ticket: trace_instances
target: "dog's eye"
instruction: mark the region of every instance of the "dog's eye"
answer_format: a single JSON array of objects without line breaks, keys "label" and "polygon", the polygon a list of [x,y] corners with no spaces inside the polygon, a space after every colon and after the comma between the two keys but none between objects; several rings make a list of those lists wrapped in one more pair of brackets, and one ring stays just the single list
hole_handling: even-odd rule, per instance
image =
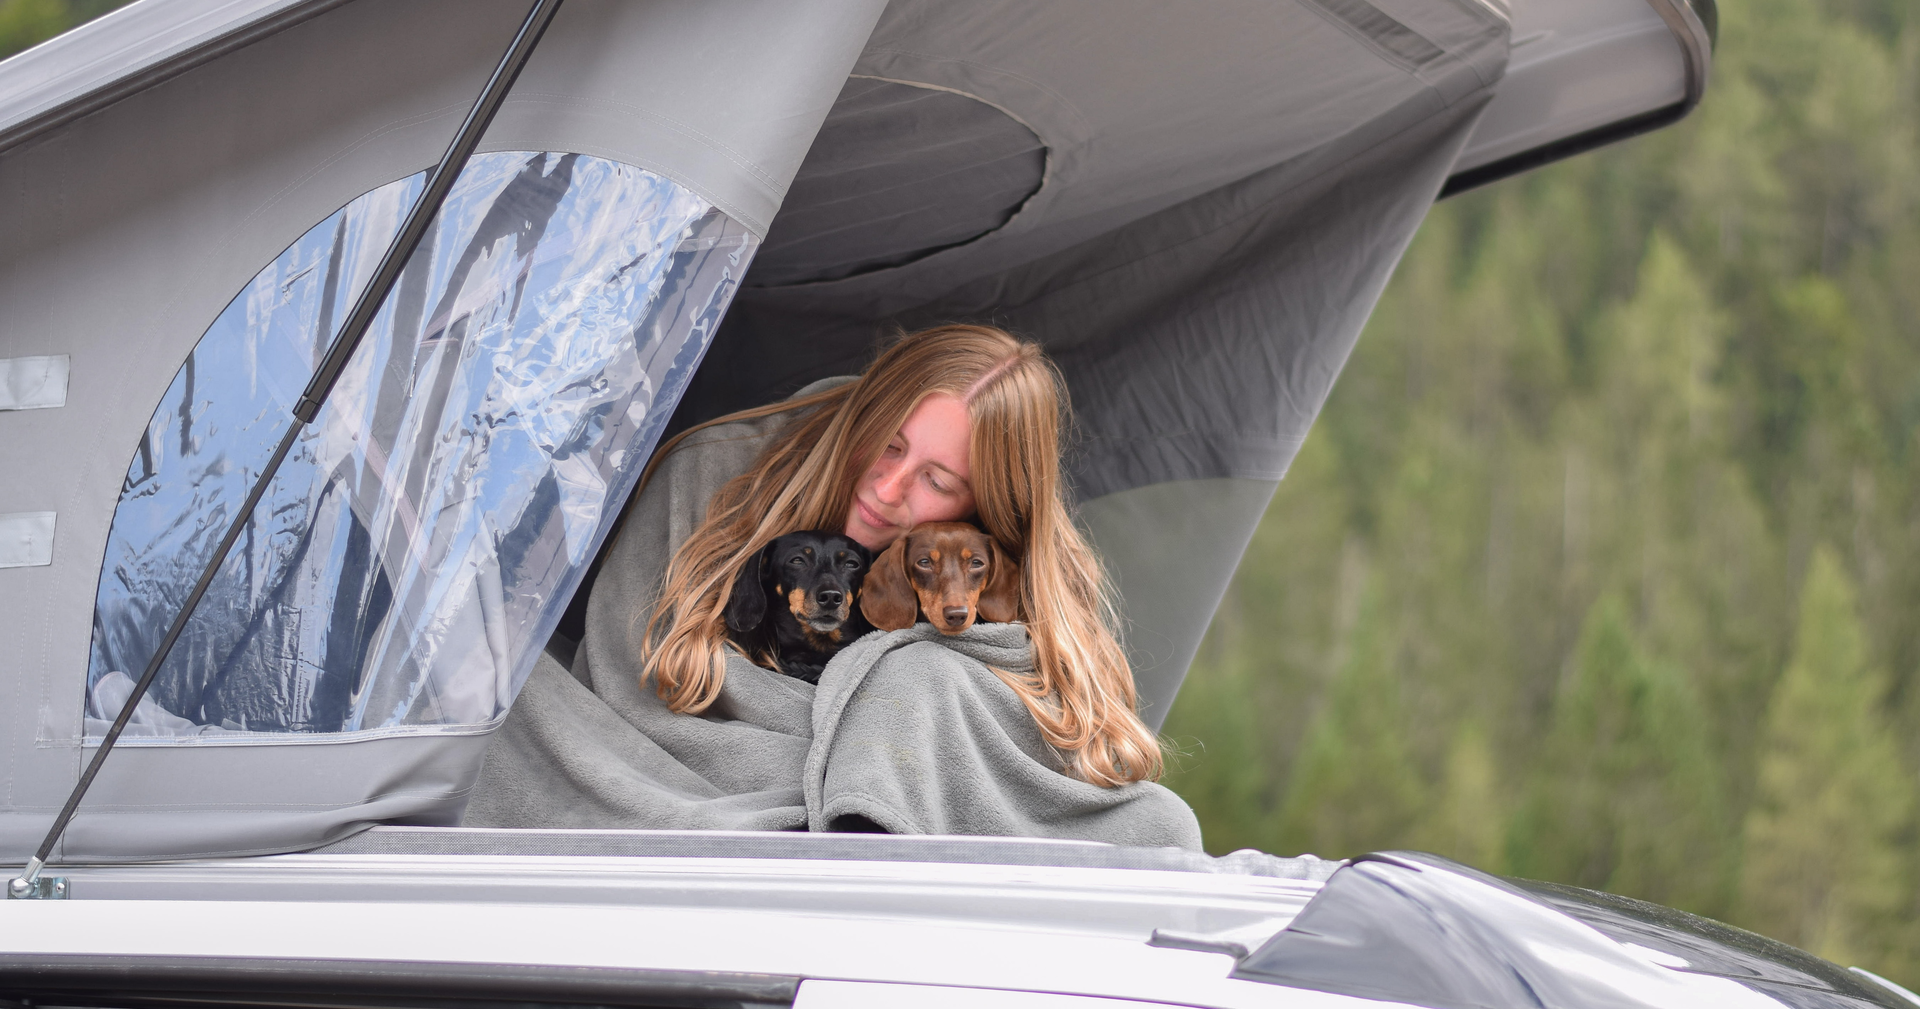
[{"label": "dog's eye", "polygon": [[800,556],[795,556],[788,561],[789,566],[800,567],[805,565],[805,558]]},{"label": "dog's eye", "polygon": [[923,569],[930,569],[933,567],[933,563],[931,559],[923,556],[916,561],[916,565]]},{"label": "dog's eye", "polygon": [[976,570],[986,567],[986,562],[980,558],[973,558],[970,565],[972,569]]}]

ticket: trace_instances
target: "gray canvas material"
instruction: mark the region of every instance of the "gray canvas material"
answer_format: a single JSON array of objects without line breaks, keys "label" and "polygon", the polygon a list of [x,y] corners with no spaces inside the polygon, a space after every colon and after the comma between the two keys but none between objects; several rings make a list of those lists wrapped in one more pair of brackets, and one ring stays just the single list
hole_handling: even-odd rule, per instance
[{"label": "gray canvas material", "polygon": [[1136,679],[1139,714],[1157,732],[1171,711],[1181,679],[1199,649],[1204,634],[1257,524],[1277,486],[1277,481],[1229,478],[1157,483],[1096,498],[1081,505],[1079,520],[1103,561],[1121,604],[1121,639]]},{"label": "gray canvas material", "polygon": [[[455,12],[429,0],[365,0],[337,5],[173,0],[172,7],[139,5],[0,65],[0,133],[113,85],[118,76],[245,28],[247,21],[321,9],[283,31],[143,91],[57,134],[128,131],[124,118],[159,113],[144,137],[113,137],[158,146],[167,158],[191,162],[202,144],[218,144],[239,158],[283,156],[281,186],[306,173],[340,183],[329,212],[362,192],[433,164],[527,10],[518,0],[465,0]],[[573,0],[557,15],[478,150],[564,150],[635,164],[683,183],[762,237],[883,3],[879,0],[807,0],[787,5],[745,0],[706,4]],[[368,185],[340,159],[384,153],[394,166]],[[168,121],[183,104],[201,113],[191,120]],[[738,32],[741,20],[752,19],[758,31]],[[539,145],[564,136],[565,148]],[[250,166],[218,165],[216,174]]]},{"label": "gray canvas material", "polygon": [[86,31],[65,33],[9,58],[0,68],[0,150],[59,123],[68,122],[138,88],[141,81],[205,61],[278,29],[323,12],[343,0],[172,0],[124,6],[88,23]]},{"label": "gray canvas material", "polygon": [[[23,477],[0,486],[0,513],[58,512],[51,565],[0,570],[0,636],[9,650],[0,692],[0,854],[31,851],[92,753],[79,740],[93,600],[115,502],[141,431],[188,352],[241,287],[295,238],[356,196],[434,163],[528,8],[519,0],[470,0],[454,18],[440,2],[349,2],[0,154],[0,358],[67,354],[72,372],[63,409],[0,412],[0,466]],[[483,150],[557,150],[595,154],[663,173],[728,209],[761,234],[881,9],[878,0],[727,1],[695,4],[574,0],[564,7],[481,145]],[[377,819],[441,822],[457,814],[480,762],[473,737],[426,736],[285,740],[251,746],[125,746],[112,757],[57,856],[106,858],[295,849]]]},{"label": "gray canvas material", "polygon": [[[957,319],[993,321],[1042,342],[1061,365],[1071,390],[1082,440],[1073,471],[1082,500],[1167,480],[1226,478],[1275,480],[1282,476],[1393,266],[1426,211],[1492,89],[1489,80],[1449,100],[1461,86],[1498,74],[1479,65],[1505,52],[1505,25],[1487,22],[1466,59],[1439,62],[1454,68],[1441,87],[1404,72],[1380,75],[1381,57],[1313,14],[1286,23],[1344,55],[1328,69],[1327,99],[1356,115],[1303,151],[1264,138],[1286,133],[1283,113],[1254,107],[1224,138],[1199,129],[1177,137],[1196,160],[1180,179],[1226,170],[1204,160],[1211,148],[1249,174],[1223,179],[1207,190],[1172,202],[1164,191],[1148,204],[1121,204],[1134,165],[1076,166],[1070,138],[1049,135],[1053,98],[1012,106],[1049,146],[1049,179],[1006,226],[978,240],[901,266],[828,282],[771,286],[757,282],[770,261],[758,260],[681,412],[687,422],[750,406],[824,375],[858,370],[886,331]],[[1116,112],[1109,143],[1124,146],[1139,125]],[[1023,97],[1011,86],[985,95],[1002,106]],[[1060,221],[1086,203],[1106,204]],[[872,46],[858,69],[878,60]]]},{"label": "gray canvas material", "polygon": [[[762,401],[821,375],[858,369],[886,332],[957,320],[999,324],[1045,345],[1066,378],[1078,424],[1068,467],[1088,526],[1120,585],[1128,620],[1124,636],[1149,725],[1161,724],[1273,485],[1283,477],[1401,253],[1425,214],[1490,93],[1505,46],[1504,27],[1468,3],[1412,5],[1435,21],[1405,20],[1454,50],[1407,72],[1314,10],[1276,19],[1352,58],[1329,63],[1326,102],[1372,108],[1369,118],[1303,152],[1267,140],[1269,127],[1248,119],[1243,132],[1191,137],[1194,147],[1244,147],[1223,160],[1276,157],[1271,165],[1216,189],[1125,222],[1129,205],[1104,211],[1125,223],[1091,239],[1036,256],[1086,221],[1028,221],[1053,201],[1111,199],[1107,189],[1049,195],[1054,185],[1119,175],[1130,167],[1080,166],[1054,98],[967,67],[987,97],[1016,111],[1049,142],[1050,179],[1007,226],[976,241],[900,267],[827,283],[766,286],[751,272],[678,416],[682,424]],[[926,77],[952,83],[959,70],[931,57],[919,65]],[[902,59],[875,44],[862,58],[860,70]],[[1164,580],[1162,562],[1173,554],[1190,561],[1178,579]],[[1113,123],[1117,145],[1138,125]],[[1169,503],[1148,508],[1126,494]],[[890,31],[893,7],[875,37]]]},{"label": "gray canvas material", "polygon": [[[1217,597],[1253,519],[1239,496],[1217,506],[1218,524],[1164,525],[1153,508],[1111,507],[1121,519],[1100,520],[1098,499],[1160,485],[1225,480],[1270,483],[1282,476],[1394,264],[1506,65],[1507,25],[1477,0],[1273,4],[1236,0],[1175,10],[1146,0],[944,0],[764,2],[655,3],[572,0],[482,148],[569,150],[635,163],[687,184],[762,234],[850,73],[965,99],[914,103],[896,135],[936,137],[964,116],[991,137],[1020,136],[980,111],[1003,113],[1045,149],[1040,183],[997,228],[930,253],[902,242],[909,261],[806,284],[767,273],[739,297],[685,411],[687,421],[768,400],[815,378],[858,369],[884,331],[958,318],[999,322],[1043,341],[1065,372],[1082,422],[1072,470],[1086,514],[1128,591],[1146,591],[1126,556],[1159,557],[1156,537],[1182,543],[1214,573],[1185,588]],[[171,374],[238,288],[305,228],[359,194],[432,163],[526,6],[509,0],[471,0],[454,19],[434,2],[355,0],[154,85],[0,155],[0,358],[69,354],[73,373],[65,409],[0,413],[0,465],[29,477],[0,488],[0,513],[58,512],[53,564],[2,572],[0,630],[16,655],[0,687],[6,777],[0,784],[0,852],[29,848],[76,776],[90,606],[125,465]],[[63,857],[296,847],[368,818],[442,818],[458,808],[475,768],[458,769],[466,736],[288,745],[286,760],[205,748],[131,747],[111,761],[101,786],[120,810],[110,822],[88,802]],[[1143,697],[1171,698],[1206,619],[1200,608],[1128,608]],[[941,200],[916,200],[888,225],[942,239],[978,227]],[[31,88],[6,90],[19,65],[0,65],[0,92],[39,102]],[[143,832],[141,810],[177,819],[178,829]],[[795,249],[845,222],[826,212]],[[1003,215],[1018,186],[983,187]],[[281,798],[301,810],[276,820]]]},{"label": "gray canvas material", "polygon": [[1031,650],[1019,625],[979,625],[950,640],[926,625],[864,638],[833,658],[817,687],[730,656],[721,697],[702,717],[672,713],[641,677],[640,644],[668,559],[702,517],[712,493],[751,463],[786,416],[707,428],[668,457],[632,507],[589,601],[587,629],[570,673],[548,656],[537,666],[491,748],[464,823],[473,826],[828,831],[846,816],[860,816],[894,833],[1061,837],[1132,845],[1200,847],[1200,831],[1190,809],[1166,788],[1146,781],[1108,790],[1069,777],[1022,702],[987,666],[1018,673],[1031,670]]},{"label": "gray canvas material", "polygon": [[[964,94],[856,75],[846,83],[762,248],[755,283],[774,286],[839,278],[874,269],[897,266],[1002,227],[1038,188],[1045,173],[1046,150],[1031,130],[1002,111]],[[902,123],[925,124],[924,128],[902,129]]]},{"label": "gray canvas material", "polygon": [[[162,857],[204,857],[296,851],[349,835],[377,822],[436,825],[454,824],[470,790],[488,738],[479,732],[361,738],[348,743],[296,740],[273,744],[193,744],[163,747],[132,747],[108,760],[57,850],[61,861],[136,862]],[[69,777],[45,803],[0,815],[0,863],[22,863],[43,837],[73,780]]]}]

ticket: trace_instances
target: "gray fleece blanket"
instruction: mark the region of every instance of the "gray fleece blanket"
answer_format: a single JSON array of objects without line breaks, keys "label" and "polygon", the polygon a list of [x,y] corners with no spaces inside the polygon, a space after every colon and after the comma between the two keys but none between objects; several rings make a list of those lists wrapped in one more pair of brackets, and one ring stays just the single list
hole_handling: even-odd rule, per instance
[{"label": "gray fleece blanket", "polygon": [[667,558],[699,521],[714,490],[753,461],[783,417],[707,429],[668,458],[633,507],[590,597],[586,633],[569,667],[543,654],[490,747],[464,821],[471,826],[832,831],[872,824],[893,833],[998,835],[1082,839],[1130,845],[1200,848],[1199,825],[1183,800],[1154,782],[1105,789],[1068,776],[1019,697],[989,667],[1018,672],[1031,669],[1031,651],[1023,626],[985,623],[945,638],[928,625],[866,636],[833,658],[817,687],[730,655],[723,693],[703,715],[674,714],[640,678],[639,647]]}]

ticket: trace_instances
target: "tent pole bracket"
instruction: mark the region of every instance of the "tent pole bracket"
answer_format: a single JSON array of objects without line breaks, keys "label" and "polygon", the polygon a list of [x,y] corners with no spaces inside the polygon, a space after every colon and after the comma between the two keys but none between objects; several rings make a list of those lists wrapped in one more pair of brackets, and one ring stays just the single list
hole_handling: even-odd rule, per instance
[{"label": "tent pole bracket", "polygon": [[62,876],[46,876],[39,874],[42,864],[40,859],[36,858],[29,862],[22,875],[9,881],[5,897],[10,900],[64,900],[70,895],[69,878]]}]

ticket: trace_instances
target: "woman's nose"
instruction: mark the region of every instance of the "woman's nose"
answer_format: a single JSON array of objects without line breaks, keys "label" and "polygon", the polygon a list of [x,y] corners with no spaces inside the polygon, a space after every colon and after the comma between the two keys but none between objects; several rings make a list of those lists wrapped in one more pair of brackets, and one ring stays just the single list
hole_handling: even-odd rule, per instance
[{"label": "woman's nose", "polygon": [[875,495],[882,503],[893,504],[902,499],[906,483],[905,478],[907,474],[906,466],[882,464],[877,465],[874,474],[874,487]]}]

